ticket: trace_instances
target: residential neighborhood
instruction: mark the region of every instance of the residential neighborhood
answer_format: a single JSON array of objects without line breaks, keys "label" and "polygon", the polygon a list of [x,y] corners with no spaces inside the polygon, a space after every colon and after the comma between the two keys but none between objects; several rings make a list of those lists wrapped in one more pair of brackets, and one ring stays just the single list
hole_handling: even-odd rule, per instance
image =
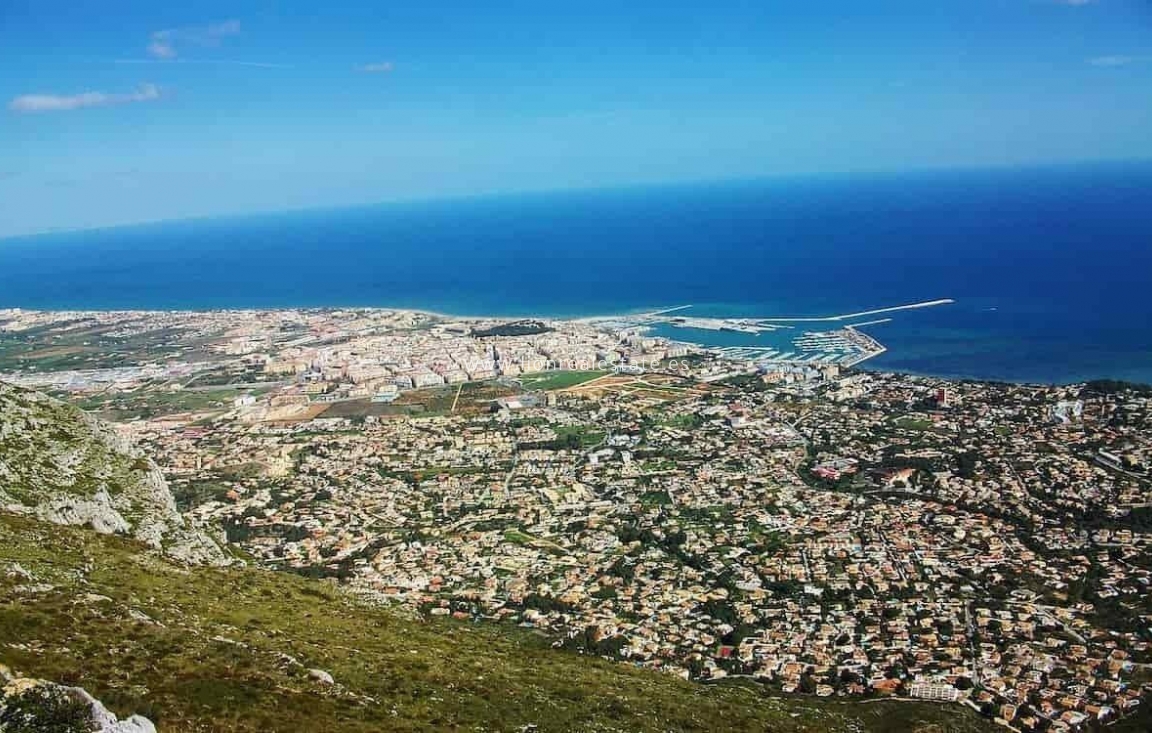
[{"label": "residential neighborhood", "polygon": [[1152,390],[1120,383],[1037,386],[975,382],[734,359],[723,353],[593,321],[462,319],[410,311],[334,310],[80,313],[0,312],[0,338],[25,345],[5,351],[2,379],[49,390],[110,419],[159,463],[186,515],[220,533],[261,566],[328,579],[359,595],[431,617],[518,625],[546,635],[554,645],[707,682],[738,676],[780,693],[866,699],[893,696],[969,706],[1017,731],[1077,730],[1141,714],[1149,686],[1152,553]]}]

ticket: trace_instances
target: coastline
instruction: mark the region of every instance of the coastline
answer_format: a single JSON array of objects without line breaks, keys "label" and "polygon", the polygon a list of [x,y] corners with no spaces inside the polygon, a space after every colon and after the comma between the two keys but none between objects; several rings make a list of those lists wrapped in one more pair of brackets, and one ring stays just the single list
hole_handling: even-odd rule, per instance
[{"label": "coastline", "polygon": [[[71,308],[51,309],[12,307],[0,307],[0,324],[6,313],[137,313],[141,314],[218,313],[257,313],[283,311],[321,312],[344,311],[385,312],[423,316],[447,322],[466,322],[485,323],[527,320],[609,327],[616,327],[633,322],[631,327],[650,330],[654,324],[666,323],[668,313],[679,313],[694,306],[686,305],[639,309],[629,312],[571,317],[542,315],[538,313],[522,315],[483,315],[451,312],[432,308],[374,306],[310,306],[210,308],[75,309]],[[874,361],[874,357],[895,355],[883,339],[858,331],[878,346],[875,352],[846,366],[851,369],[878,374],[901,375],[961,382],[1031,386],[1067,386],[1102,380],[1115,380],[1141,385],[1152,385],[1152,378],[1143,379],[1113,374],[1103,374],[1074,379],[1015,379],[948,369],[947,365],[937,369],[904,368]],[[888,318],[853,324],[843,322],[854,318],[905,310],[916,310],[936,305],[955,304],[956,300],[948,298],[827,316],[766,317],[752,318],[746,316],[732,317],[706,316],[696,320],[777,323],[798,321],[797,325],[837,324],[840,329],[850,330],[890,322]],[[663,334],[656,335],[714,353],[722,354],[725,346],[690,337],[673,337]],[[710,332],[700,329],[667,329],[682,330],[706,335]]]}]

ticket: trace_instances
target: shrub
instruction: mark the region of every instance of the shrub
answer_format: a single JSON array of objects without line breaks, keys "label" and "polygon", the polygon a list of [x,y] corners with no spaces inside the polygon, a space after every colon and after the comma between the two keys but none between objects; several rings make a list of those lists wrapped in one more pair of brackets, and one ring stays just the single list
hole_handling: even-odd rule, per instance
[{"label": "shrub", "polygon": [[50,685],[40,685],[0,700],[0,729],[6,733],[90,733],[95,729],[89,704],[61,687]]}]

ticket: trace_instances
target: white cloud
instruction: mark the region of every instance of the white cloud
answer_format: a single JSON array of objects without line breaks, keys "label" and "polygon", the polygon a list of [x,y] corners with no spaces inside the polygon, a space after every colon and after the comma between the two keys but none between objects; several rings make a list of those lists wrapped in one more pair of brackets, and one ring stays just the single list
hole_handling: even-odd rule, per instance
[{"label": "white cloud", "polygon": [[1139,57],[1123,55],[1106,55],[1086,60],[1089,65],[1100,67],[1117,67],[1131,64],[1138,60]]},{"label": "white cloud", "polygon": [[362,65],[358,67],[359,71],[367,73],[386,73],[391,72],[394,68],[393,62],[379,62],[377,63],[371,63]]},{"label": "white cloud", "polygon": [[151,34],[147,50],[150,55],[158,59],[173,59],[179,55],[178,46],[188,45],[205,46],[217,46],[224,37],[240,34],[240,22],[236,20],[228,20],[223,22],[204,26],[192,26],[159,30]]},{"label": "white cloud", "polygon": [[288,69],[295,67],[291,64],[225,59],[188,59],[180,58],[160,59],[127,58],[110,60],[109,63],[124,65],[178,64],[230,66],[242,66],[273,69]]},{"label": "white cloud", "polygon": [[152,101],[160,98],[161,94],[159,88],[152,84],[142,84],[135,91],[128,93],[108,93],[92,91],[71,95],[39,94],[21,95],[11,100],[8,106],[11,111],[25,113],[64,111],[93,107],[109,106],[139,102]]},{"label": "white cloud", "polygon": [[147,47],[148,53],[156,58],[165,59],[175,58],[176,52],[168,41],[155,39]]}]

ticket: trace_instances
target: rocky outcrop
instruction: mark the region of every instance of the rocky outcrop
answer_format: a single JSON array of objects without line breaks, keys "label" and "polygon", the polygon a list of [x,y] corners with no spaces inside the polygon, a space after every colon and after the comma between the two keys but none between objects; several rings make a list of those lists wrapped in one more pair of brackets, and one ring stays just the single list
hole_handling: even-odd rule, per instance
[{"label": "rocky outcrop", "polygon": [[186,562],[200,564],[223,564],[226,560],[221,548],[207,535],[189,526],[177,509],[175,500],[158,467],[124,436],[79,409],[42,394],[0,383],[0,510],[31,515],[56,524],[89,526],[100,532],[131,536]]},{"label": "rocky outcrop", "polygon": [[334,679],[330,673],[324,670],[323,669],[308,669],[308,677],[324,685],[334,685],[335,683]]},{"label": "rocky outcrop", "polygon": [[0,665],[0,733],[21,733],[44,730],[79,731],[95,733],[156,733],[156,728],[150,720],[140,715],[132,715],[122,721],[82,688],[64,686],[42,680],[15,676],[5,665]]}]

